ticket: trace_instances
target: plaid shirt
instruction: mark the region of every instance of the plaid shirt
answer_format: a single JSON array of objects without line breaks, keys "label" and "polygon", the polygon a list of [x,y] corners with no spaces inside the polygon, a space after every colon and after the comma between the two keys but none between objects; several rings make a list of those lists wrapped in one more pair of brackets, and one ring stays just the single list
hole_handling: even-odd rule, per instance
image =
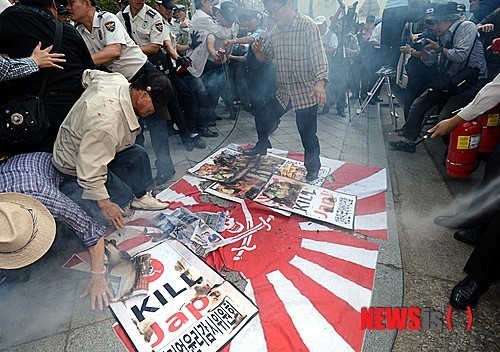
[{"label": "plaid shirt", "polygon": [[24,77],[39,71],[39,69],[36,63],[33,59],[29,58],[14,59],[0,56],[0,82],[18,78]]},{"label": "plaid shirt", "polygon": [[267,61],[275,60],[276,70],[277,99],[285,110],[291,99],[293,110],[308,108],[318,103],[315,97],[311,95],[316,83],[321,80],[328,81],[328,64],[326,55],[322,43],[322,39],[318,27],[312,19],[302,14],[296,14],[291,25],[285,28],[276,27],[271,30],[266,44],[264,48]]},{"label": "plaid shirt", "polygon": [[92,219],[75,203],[65,195],[59,191],[58,186],[62,177],[52,164],[51,160],[53,156],[49,153],[36,152],[34,153],[20,154],[12,157],[0,165],[0,192],[15,192],[25,194],[33,197],[46,206],[56,220],[60,221],[76,232],[77,236],[81,239],[87,248],[93,247],[105,232],[105,228]]}]

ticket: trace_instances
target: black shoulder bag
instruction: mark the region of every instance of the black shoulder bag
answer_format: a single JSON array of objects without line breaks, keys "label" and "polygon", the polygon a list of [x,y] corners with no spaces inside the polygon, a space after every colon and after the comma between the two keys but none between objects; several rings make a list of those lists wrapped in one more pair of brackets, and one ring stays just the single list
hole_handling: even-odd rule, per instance
[{"label": "black shoulder bag", "polygon": [[[28,95],[11,100],[5,104],[0,109],[0,141],[3,145],[2,150],[10,154],[14,152],[33,147],[40,143],[46,135],[50,126],[50,121],[45,112],[43,98],[48,77],[51,69],[46,69],[43,76],[42,84],[37,96]],[[63,28],[63,24],[56,20],[56,25],[53,52],[58,52],[61,45]]]},{"label": "black shoulder bag", "polygon": [[[429,86],[427,96],[429,100],[436,102],[442,102],[446,100],[451,96],[457,95],[474,86],[479,81],[479,68],[475,67],[474,68],[469,66],[469,61],[477,40],[477,35],[472,45],[466,61],[465,67],[461,70],[451,77],[446,74],[451,67],[452,63],[448,60],[444,70],[440,72],[431,82]],[[454,31],[450,42],[453,46],[454,37],[459,25]]]}]

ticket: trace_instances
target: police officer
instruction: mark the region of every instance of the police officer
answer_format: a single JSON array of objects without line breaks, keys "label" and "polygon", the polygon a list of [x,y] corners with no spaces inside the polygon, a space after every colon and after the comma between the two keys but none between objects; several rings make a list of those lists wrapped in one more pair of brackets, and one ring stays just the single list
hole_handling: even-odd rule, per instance
[{"label": "police officer", "polygon": [[[185,70],[191,63],[190,59],[180,56],[177,50],[176,37],[168,23],[168,9],[161,3],[157,1],[154,8],[159,12],[163,19],[164,27],[164,40],[163,45],[168,55],[176,64],[176,68],[170,70],[169,76],[176,91],[180,106],[184,112],[184,119],[179,119],[177,124],[179,128],[181,138],[185,148],[189,150],[186,143],[191,143],[195,148],[206,149],[206,144],[201,138],[197,129],[197,125],[202,126],[204,121],[196,121],[201,119],[202,115],[198,113],[198,102],[193,92],[184,81],[180,79],[176,70]],[[193,32],[193,39],[189,45],[182,45],[180,49],[185,51],[191,47],[194,48],[202,42],[196,40],[197,34]],[[205,130],[202,135],[210,137],[215,136],[209,131]],[[168,2],[167,6],[171,7],[172,2]]]},{"label": "police officer", "polygon": [[[78,23],[76,27],[86,43],[95,64],[104,66],[108,71],[122,73],[130,83],[137,80],[143,75],[154,75],[158,70],[149,62],[148,58],[144,52],[151,53],[157,52],[161,45],[163,34],[161,19],[157,17],[155,23],[154,16],[158,14],[154,12],[150,15],[146,14],[141,26],[151,27],[155,29],[145,45],[140,47],[131,39],[126,30],[116,15],[103,11],[98,11],[95,0],[69,0],[67,7],[73,20]],[[152,144],[156,157],[157,174],[155,180],[157,185],[163,184],[174,175],[175,169],[169,151],[168,136],[166,120],[171,119],[166,110],[164,114],[159,116],[153,115],[144,120],[149,128]],[[140,144],[144,143],[144,138],[141,134],[136,141]]]},{"label": "police officer", "polygon": [[[177,93],[170,102],[169,108],[177,123],[184,148],[188,151],[193,151],[193,145],[199,148],[206,148],[205,144],[199,137],[194,124],[196,114],[197,104],[195,96],[177,76],[171,60],[162,49],[168,29],[164,27],[162,16],[150,7],[141,1],[135,0],[130,0],[127,8],[117,15],[124,25],[133,40],[138,44],[145,54],[149,55],[149,60],[159,69],[168,75]],[[178,55],[173,59],[179,59]]]}]

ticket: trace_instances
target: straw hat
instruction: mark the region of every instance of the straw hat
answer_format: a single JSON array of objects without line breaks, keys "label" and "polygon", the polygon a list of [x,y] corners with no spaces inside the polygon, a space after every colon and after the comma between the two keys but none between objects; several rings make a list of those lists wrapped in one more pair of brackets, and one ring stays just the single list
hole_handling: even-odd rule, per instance
[{"label": "straw hat", "polygon": [[50,213],[44,205],[35,199],[26,195],[17,193],[2,193],[0,196],[0,269],[17,269],[31,264],[41,258],[50,248],[54,240],[56,231],[56,227],[54,219]]}]

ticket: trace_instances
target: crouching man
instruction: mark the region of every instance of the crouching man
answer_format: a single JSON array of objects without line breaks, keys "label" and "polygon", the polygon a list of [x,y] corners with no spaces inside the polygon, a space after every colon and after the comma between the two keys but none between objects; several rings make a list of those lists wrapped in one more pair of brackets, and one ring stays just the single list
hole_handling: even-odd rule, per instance
[{"label": "crouching man", "polygon": [[124,224],[124,209],[128,207],[145,210],[163,210],[169,206],[157,200],[145,190],[153,183],[150,163],[147,153],[141,146],[133,144],[141,130],[138,119],[155,113],[160,116],[168,115],[167,105],[172,95],[172,87],[166,76],[159,72],[150,74],[130,84],[125,77],[118,73],[106,73],[87,69],[83,75],[82,81],[86,90],[70,111],[61,126],[53,150],[53,162],[56,168],[65,175],[60,190],[70,197],[93,217],[102,223],[110,223],[120,229]]}]

